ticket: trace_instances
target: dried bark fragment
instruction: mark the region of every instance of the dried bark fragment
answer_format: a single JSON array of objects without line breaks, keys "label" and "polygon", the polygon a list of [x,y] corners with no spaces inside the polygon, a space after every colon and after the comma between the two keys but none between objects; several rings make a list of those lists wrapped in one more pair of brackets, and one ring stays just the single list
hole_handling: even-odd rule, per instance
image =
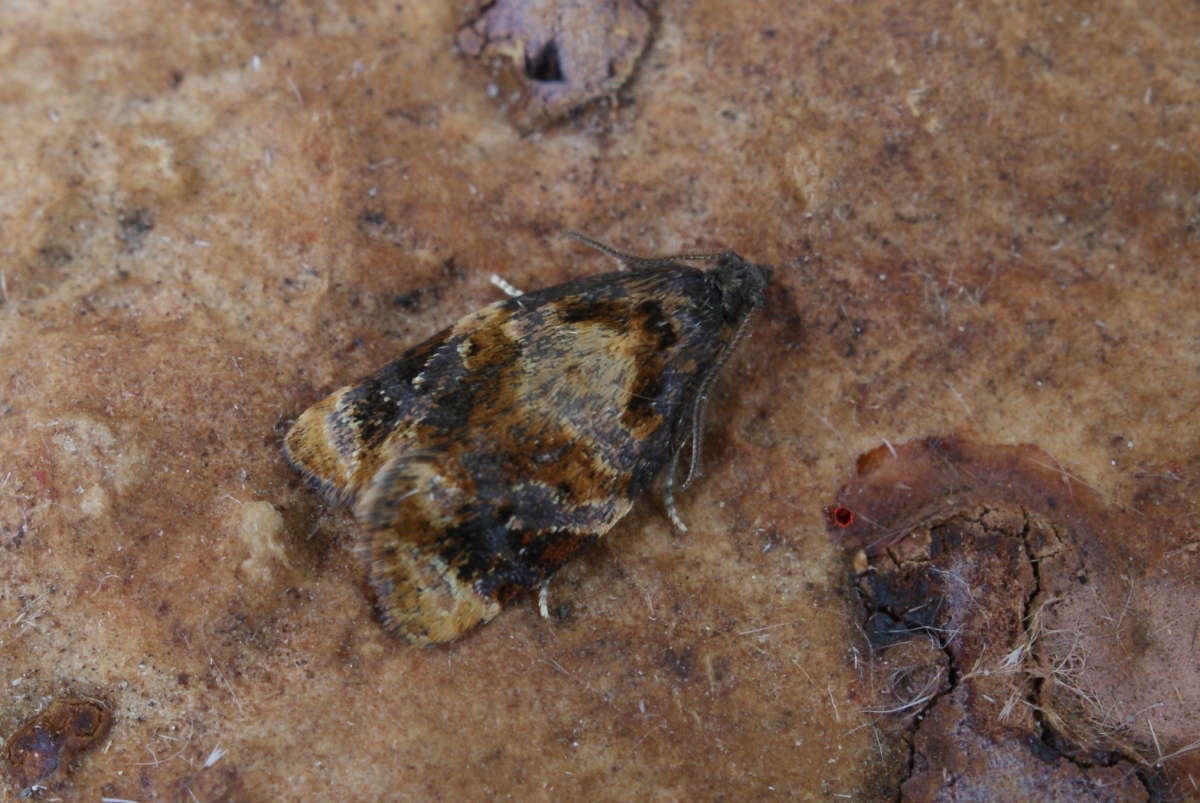
[{"label": "dried bark fragment", "polygon": [[550,126],[587,103],[613,94],[629,80],[652,35],[652,17],[637,0],[497,0],[489,3],[477,2],[465,15],[457,37],[458,48],[471,59],[486,65],[492,74],[497,95],[505,102],[513,124],[525,132]]},{"label": "dried bark fragment", "polygon": [[111,724],[111,711],[97,700],[65,697],[56,699],[45,709],[19,726],[5,744],[4,757],[10,779],[23,791],[49,780],[80,754],[94,746],[107,732]]},{"label": "dried bark fragment", "polygon": [[1053,799],[1108,800],[1173,799],[1186,785],[1200,695],[1187,681],[1188,652],[1155,634],[1164,622],[1184,632],[1195,632],[1200,618],[1189,601],[1197,596],[1194,578],[1135,570],[1114,532],[1124,537],[1152,524],[1106,504],[1037,447],[980,444],[956,438],[932,438],[872,451],[859,458],[857,475],[840,490],[828,528],[847,544],[860,597],[865,602],[864,630],[876,658],[871,712],[911,746],[908,773],[894,780],[900,800]]}]

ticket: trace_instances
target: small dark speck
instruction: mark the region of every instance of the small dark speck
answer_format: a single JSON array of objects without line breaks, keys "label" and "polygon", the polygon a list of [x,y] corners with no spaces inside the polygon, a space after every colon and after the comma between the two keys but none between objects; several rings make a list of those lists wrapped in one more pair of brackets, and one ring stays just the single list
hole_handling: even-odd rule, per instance
[{"label": "small dark speck", "polygon": [[550,614],[556,623],[562,623],[570,620],[574,612],[573,605],[569,602],[564,602],[550,609]]},{"label": "small dark speck", "polygon": [[675,650],[668,648],[663,655],[663,663],[682,679],[687,679],[692,673],[694,658],[694,652],[690,647],[684,649],[677,653]]},{"label": "small dark speck", "polygon": [[418,288],[407,293],[395,296],[392,301],[394,305],[406,310],[414,310],[418,308],[426,292],[426,288]]},{"label": "small dark speck", "polygon": [[382,211],[373,210],[362,213],[358,218],[361,223],[372,225],[384,225],[387,221],[386,217]]},{"label": "small dark speck", "polygon": [[146,235],[153,230],[155,225],[153,213],[146,209],[140,208],[121,214],[118,218],[118,236],[124,246],[125,251],[130,252],[139,250],[142,246]]},{"label": "small dark speck", "polygon": [[1061,755],[1052,747],[1044,742],[1038,737],[1031,734],[1021,741],[1023,741],[1030,753],[1043,762],[1052,766],[1056,766]]},{"label": "small dark speck", "polygon": [[37,253],[48,264],[55,267],[60,267],[72,261],[72,255],[63,248],[56,245],[50,245],[39,248]]},{"label": "small dark speck", "polygon": [[778,31],[773,28],[767,28],[762,31],[762,36],[767,39],[774,39],[777,35]]}]

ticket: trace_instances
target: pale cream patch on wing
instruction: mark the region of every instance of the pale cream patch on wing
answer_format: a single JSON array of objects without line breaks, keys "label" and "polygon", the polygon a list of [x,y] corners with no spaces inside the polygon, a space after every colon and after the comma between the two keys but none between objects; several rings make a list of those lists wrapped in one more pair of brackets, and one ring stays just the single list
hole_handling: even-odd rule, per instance
[{"label": "pale cream patch on wing", "polygon": [[[425,645],[453,640],[475,627],[491,620],[503,609],[501,604],[478,594],[471,584],[464,582],[439,557],[401,540],[398,535],[390,532],[373,534],[372,541],[389,536],[396,551],[384,559],[373,559],[370,566],[371,583],[378,593],[378,604],[385,624],[392,632],[411,643]],[[377,553],[380,549],[374,543],[370,551]]]},{"label": "pale cream patch on wing", "polygon": [[[308,478],[317,480],[328,496],[345,498],[353,495],[352,479],[356,462],[352,452],[349,459],[337,450],[330,426],[330,417],[339,415],[339,403],[343,395],[354,388],[349,385],[336,391],[307,409],[298,417],[284,438],[284,452],[289,461]],[[354,425],[347,421],[353,435],[357,436]]]}]

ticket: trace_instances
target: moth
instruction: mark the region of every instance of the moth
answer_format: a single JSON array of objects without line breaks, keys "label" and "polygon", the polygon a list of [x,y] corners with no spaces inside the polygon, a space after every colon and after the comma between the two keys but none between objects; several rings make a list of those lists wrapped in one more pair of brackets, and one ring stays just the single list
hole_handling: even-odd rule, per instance
[{"label": "moth", "polygon": [[[675,526],[685,529],[672,501],[682,454],[689,454],[684,488],[699,474],[702,418],[708,393],[755,311],[762,307],[773,269],[750,263],[734,253],[639,258],[578,235],[570,235],[617,260],[623,270],[578,279],[492,303],[462,319],[361,380],[337,390],[302,413],[285,436],[285,456],[329,501],[350,504],[363,526],[361,541],[378,610],[388,630],[413,645],[447,642],[494,618],[508,601],[543,584],[576,553],[612,528],[661,473],[664,503]],[[707,271],[681,263],[711,262]]]}]

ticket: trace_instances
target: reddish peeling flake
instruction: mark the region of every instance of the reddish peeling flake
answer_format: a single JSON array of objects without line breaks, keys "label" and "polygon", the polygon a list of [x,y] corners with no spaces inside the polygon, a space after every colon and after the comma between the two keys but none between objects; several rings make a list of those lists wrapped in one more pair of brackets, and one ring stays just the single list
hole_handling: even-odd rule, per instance
[{"label": "reddish peeling flake", "polygon": [[22,790],[45,782],[62,769],[79,754],[94,746],[107,732],[111,724],[111,714],[108,708],[96,700],[79,698],[60,698],[53,701],[47,708],[22,724],[7,740],[4,750],[4,758],[9,778]]}]

